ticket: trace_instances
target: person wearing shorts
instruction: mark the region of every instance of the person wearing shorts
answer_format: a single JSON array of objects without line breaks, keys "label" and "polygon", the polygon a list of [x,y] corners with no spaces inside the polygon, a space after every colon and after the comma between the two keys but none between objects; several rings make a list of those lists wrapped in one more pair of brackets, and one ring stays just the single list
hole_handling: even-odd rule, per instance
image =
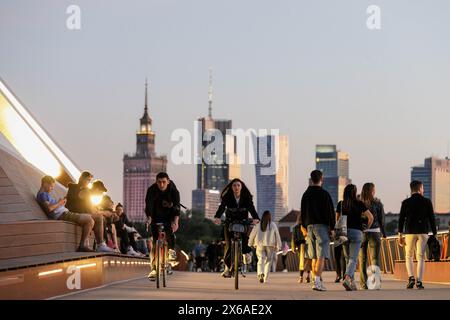
[{"label": "person wearing shorts", "polygon": [[302,232],[306,238],[308,249],[308,255],[312,260],[312,271],[314,278],[314,282],[312,289],[318,291],[326,291],[321,279],[321,275],[324,267],[325,260],[330,258],[329,246],[330,242],[330,235],[334,237],[335,215],[333,202],[329,193],[322,188],[323,180],[323,176],[322,172],[318,170],[313,170],[310,175],[312,184],[304,193],[301,200],[301,212]]},{"label": "person wearing shorts", "polygon": [[55,220],[60,220],[72,222],[82,227],[82,233],[80,242],[77,251],[80,252],[90,252],[94,251],[88,248],[88,238],[89,234],[93,228],[95,222],[89,214],[84,214],[71,212],[65,207],[66,199],[61,199],[58,201],[52,197],[51,192],[53,191],[56,182],[54,178],[50,176],[44,176],[41,180],[41,186],[36,197],[38,203],[50,219]]}]

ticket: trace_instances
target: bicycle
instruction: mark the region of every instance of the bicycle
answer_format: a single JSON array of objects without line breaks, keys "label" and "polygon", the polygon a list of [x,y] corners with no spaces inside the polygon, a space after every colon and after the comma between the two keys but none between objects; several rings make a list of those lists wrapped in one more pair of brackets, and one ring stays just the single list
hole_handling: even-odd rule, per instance
[{"label": "bicycle", "polygon": [[158,229],[158,237],[155,245],[156,263],[156,285],[159,290],[160,286],[161,279],[162,277],[162,284],[164,288],[167,285],[166,276],[169,270],[167,261],[168,249],[168,244],[165,237],[164,227],[164,223],[157,223]]},{"label": "bicycle", "polygon": [[233,274],[234,280],[235,290],[239,290],[239,273],[243,266],[242,241],[242,234],[247,233],[247,227],[252,224],[253,220],[251,219],[238,220],[234,219],[226,219],[222,224],[226,226],[228,225],[228,231],[232,232],[231,242],[231,270],[233,270]]}]

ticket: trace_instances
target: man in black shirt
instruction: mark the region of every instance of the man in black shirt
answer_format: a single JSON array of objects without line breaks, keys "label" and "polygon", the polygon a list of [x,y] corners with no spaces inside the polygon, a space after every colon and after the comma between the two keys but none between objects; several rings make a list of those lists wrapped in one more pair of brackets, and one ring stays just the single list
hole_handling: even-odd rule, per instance
[{"label": "man in black shirt", "polygon": [[301,211],[302,231],[307,238],[308,248],[308,254],[312,261],[312,270],[314,277],[314,281],[313,290],[322,291],[326,290],[320,279],[324,266],[325,258],[330,259],[330,235],[334,238],[335,216],[334,206],[331,197],[327,191],[322,188],[323,180],[323,176],[322,172],[318,170],[311,171],[311,180],[312,184],[304,193],[301,200]]},{"label": "man in black shirt", "polygon": [[[173,182],[165,172],[160,172],[156,177],[156,182],[148,188],[145,201],[146,203],[145,212],[148,219],[147,223],[150,227],[153,239],[153,254],[158,236],[158,223],[163,223],[165,235],[169,250],[168,257],[169,261],[176,261],[175,242],[175,237],[173,233],[177,231],[179,226],[178,226],[180,211],[180,194]],[[153,282],[156,278],[156,274],[155,259],[152,260],[152,270],[148,277]]]},{"label": "man in black shirt", "polygon": [[[431,201],[423,196],[424,192],[424,187],[422,181],[413,181],[410,183],[411,197],[403,201],[401,207],[398,228],[400,245],[405,245],[406,256],[405,260],[409,278],[407,286],[407,289],[412,289],[415,284],[418,289],[424,289],[422,281],[425,265],[425,254],[429,231],[431,230],[434,236],[437,234],[433,206]],[[416,247],[416,257],[418,262],[417,269],[417,280],[415,282],[413,266],[413,256]],[[405,232],[405,239],[402,237]]]}]

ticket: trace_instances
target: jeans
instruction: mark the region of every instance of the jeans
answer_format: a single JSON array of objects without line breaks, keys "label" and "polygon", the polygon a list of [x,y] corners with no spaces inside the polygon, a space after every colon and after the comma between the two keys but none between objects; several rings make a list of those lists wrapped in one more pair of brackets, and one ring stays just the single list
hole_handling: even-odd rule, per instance
[{"label": "jeans", "polygon": [[406,234],[405,236],[406,266],[409,277],[413,277],[414,273],[413,260],[414,250],[416,247],[416,258],[418,262],[417,269],[417,281],[422,281],[424,271],[425,263],[425,254],[428,238],[428,234]]},{"label": "jeans", "polygon": [[370,252],[371,264],[372,265],[380,266],[379,259],[380,255],[381,239],[381,234],[378,232],[364,232],[361,246],[361,250],[359,254],[360,284],[362,287],[366,287],[367,275],[367,265],[369,252]]},{"label": "jeans", "polygon": [[363,234],[361,230],[355,229],[350,229],[350,227],[347,231],[348,242],[344,246],[344,253],[346,260],[347,264],[346,269],[346,274],[352,279],[354,279],[354,275],[356,268],[358,257],[359,251],[361,247],[362,239]]},{"label": "jeans", "polygon": [[266,246],[258,246],[256,250],[256,254],[258,259],[257,268],[257,275],[264,274],[264,279],[267,280],[270,269],[272,262],[273,256],[275,252],[275,248],[274,247]]}]

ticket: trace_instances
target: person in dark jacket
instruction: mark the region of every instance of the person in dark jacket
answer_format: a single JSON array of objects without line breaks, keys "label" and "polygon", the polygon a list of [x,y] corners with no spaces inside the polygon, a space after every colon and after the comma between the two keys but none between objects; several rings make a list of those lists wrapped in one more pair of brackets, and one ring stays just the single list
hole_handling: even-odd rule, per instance
[{"label": "person in dark jacket", "polygon": [[[112,252],[114,251],[106,245],[104,234],[105,217],[110,216],[109,212],[100,210],[92,203],[92,192],[89,186],[93,179],[93,175],[87,171],[83,171],[80,176],[77,184],[71,183],[68,184],[68,191],[66,197],[67,201],[66,206],[69,211],[77,213],[85,213],[91,215],[95,223],[94,226],[94,233],[98,252]],[[98,186],[103,188],[102,194],[107,191],[103,184],[96,183]]]},{"label": "person in dark jacket", "polygon": [[135,235],[139,233],[137,231],[134,227],[133,223],[128,219],[127,215],[124,211],[122,203],[118,203],[115,208],[115,212],[117,216],[117,220],[114,222],[117,234],[117,235],[121,240],[120,245],[120,249],[123,254],[134,256],[143,256],[143,254],[138,251],[137,244],[135,239]]},{"label": "person in dark jacket", "polygon": [[361,196],[361,200],[366,206],[372,214],[374,219],[371,228],[363,230],[363,239],[359,256],[360,282],[361,289],[367,289],[367,264],[369,251],[371,256],[371,265],[380,266],[380,259],[381,237],[385,238],[386,236],[384,225],[385,214],[383,205],[381,201],[375,197],[376,189],[374,183],[367,183],[363,185]]},{"label": "person in dark jacket", "polygon": [[[414,180],[410,183],[411,197],[402,202],[398,226],[399,245],[405,245],[406,257],[406,265],[409,278],[408,280],[407,289],[412,289],[415,284],[418,289],[424,289],[422,281],[425,265],[425,254],[429,230],[435,235],[437,234],[434,211],[433,206],[431,201],[423,196],[424,192],[424,187],[421,181]],[[416,247],[416,260],[418,261],[417,270],[417,281],[415,280],[413,266],[413,255]],[[405,238],[402,237],[404,232]]]},{"label": "person in dark jacket", "polygon": [[[168,256],[168,260],[172,262],[176,260],[175,243],[175,238],[174,234],[178,229],[179,225],[180,207],[180,194],[174,183],[165,172],[159,172],[156,177],[156,182],[149,187],[146,194],[145,203],[145,213],[147,217],[147,223],[150,227],[153,240],[153,244],[152,247],[154,251],[158,235],[158,223],[163,223],[165,235],[169,250]],[[156,280],[156,274],[155,259],[152,260],[152,270],[148,276],[149,280],[154,281]],[[156,257],[154,253],[152,257]]]},{"label": "person in dark jacket", "polygon": [[330,236],[334,238],[335,216],[333,202],[329,193],[322,188],[323,180],[323,173],[319,170],[313,170],[310,175],[312,184],[304,193],[301,200],[301,212],[302,230],[305,236],[307,236],[308,254],[312,261],[312,271],[314,278],[313,290],[322,291],[326,290],[322,283],[321,278],[325,260],[330,258]]},{"label": "person in dark jacket", "polygon": [[[221,194],[221,202],[215,214],[215,223],[219,225],[222,221],[220,219],[225,212],[227,220],[236,221],[240,221],[248,219],[249,212],[253,218],[253,222],[255,225],[259,221],[259,217],[254,205],[252,195],[242,180],[235,178],[224,188]],[[231,240],[232,234],[229,230],[230,221],[227,221],[224,226],[224,233],[225,243],[224,257],[225,269],[221,276],[228,278],[231,277],[231,273],[230,269],[231,263]],[[251,252],[251,249],[248,245],[248,236],[245,232],[242,236],[242,253],[247,254]]]}]

